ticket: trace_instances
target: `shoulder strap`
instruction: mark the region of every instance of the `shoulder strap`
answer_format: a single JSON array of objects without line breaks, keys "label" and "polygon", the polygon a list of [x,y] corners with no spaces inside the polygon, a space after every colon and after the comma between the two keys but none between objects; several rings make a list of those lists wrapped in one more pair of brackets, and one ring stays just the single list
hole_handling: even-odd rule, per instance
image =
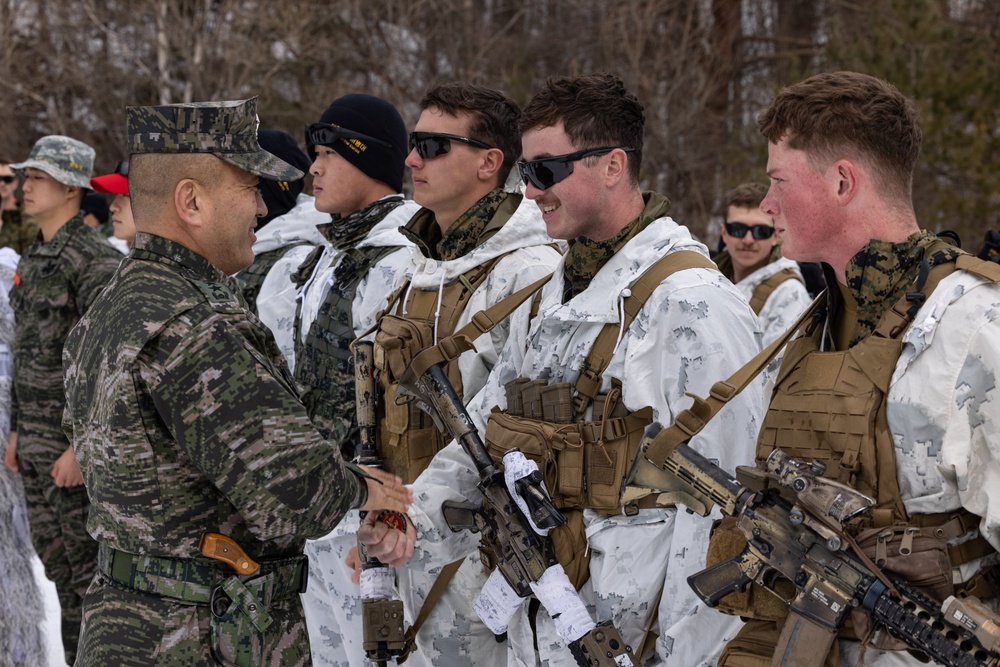
[{"label": "shoulder strap", "polygon": [[467,324],[453,334],[440,340],[437,345],[426,348],[414,356],[410,365],[415,377],[421,377],[432,365],[446,363],[455,359],[466,351],[474,349],[474,340],[493,329],[533,294],[538,291],[548,282],[553,274],[549,274],[503,299],[486,309],[475,313]]},{"label": "shoulder strap", "polygon": [[621,322],[607,323],[599,333],[583,365],[575,386],[576,394],[574,401],[575,414],[581,415],[591,400],[599,394],[603,380],[603,373],[606,369],[617,346],[619,332],[628,329],[655,289],[668,277],[674,273],[685,269],[696,268],[704,268],[718,271],[717,266],[710,260],[699,253],[692,251],[682,250],[669,253],[651,266],[633,283],[623,303],[624,316]]},{"label": "shoulder strap", "polygon": [[794,269],[788,267],[776,273],[760,283],[754,291],[750,303],[750,305],[755,314],[759,315],[767,300],[780,284],[788,280],[793,279],[801,281]]},{"label": "shoulder strap", "polygon": [[726,380],[717,382],[712,386],[707,399],[689,393],[694,402],[690,408],[681,412],[670,426],[662,430],[650,442],[644,454],[645,458],[662,470],[666,460],[678,445],[685,443],[697,434],[711,418],[721,410],[729,400],[740,393],[770,362],[800,328],[807,322],[826,299],[825,289],[789,329]]}]

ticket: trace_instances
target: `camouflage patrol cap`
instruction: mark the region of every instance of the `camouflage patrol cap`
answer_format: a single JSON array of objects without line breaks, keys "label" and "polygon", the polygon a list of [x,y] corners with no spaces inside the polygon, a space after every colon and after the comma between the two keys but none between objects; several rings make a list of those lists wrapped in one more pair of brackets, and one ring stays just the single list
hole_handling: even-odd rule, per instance
[{"label": "camouflage patrol cap", "polygon": [[157,106],[131,107],[126,108],[127,122],[128,150],[130,154],[169,153],[210,153],[241,169],[268,180],[291,181],[303,178],[304,173],[261,148],[257,136],[259,122],[256,110],[256,97],[247,100],[195,103]]},{"label": "camouflage patrol cap", "polygon": [[9,165],[11,169],[20,172],[27,168],[34,168],[46,173],[59,182],[73,187],[89,188],[95,154],[95,149],[80,141],[63,135],[48,135],[37,140],[25,162]]}]

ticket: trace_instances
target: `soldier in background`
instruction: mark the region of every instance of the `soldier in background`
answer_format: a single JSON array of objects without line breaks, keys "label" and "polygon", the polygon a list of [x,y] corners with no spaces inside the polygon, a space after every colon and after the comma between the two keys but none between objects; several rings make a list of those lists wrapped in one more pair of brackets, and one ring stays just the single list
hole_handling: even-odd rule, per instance
[{"label": "soldier in background", "polygon": [[738,186],[726,194],[724,221],[721,225],[721,238],[727,249],[713,258],[720,270],[736,285],[760,319],[765,346],[780,336],[798,317],[811,302],[797,263],[781,256],[781,250],[771,217],[760,211],[760,204],[767,192],[767,186],[759,183],[746,183]]},{"label": "soldier in background", "polygon": [[112,237],[108,237],[109,242],[124,253],[128,254],[135,236],[135,228],[132,216],[128,186],[128,161],[119,161],[113,173],[94,177],[90,181],[92,189],[97,193],[113,195],[109,208]]},{"label": "soldier in background", "polygon": [[11,161],[0,158],[0,213],[2,217],[0,227],[0,247],[11,247],[19,254],[23,254],[24,250],[37,238],[38,228],[34,220],[24,214],[16,197],[19,184],[19,179],[10,167]]},{"label": "soldier in background", "polygon": [[[327,217],[315,209],[314,197],[304,193],[305,177],[290,181],[263,179],[258,184],[268,213],[258,220],[253,248],[254,262],[246,269],[234,276],[242,285],[242,293],[249,307],[271,331],[290,368],[294,370],[294,322],[297,305],[296,288],[292,278],[301,263],[314,248],[326,243],[316,226],[327,222]],[[303,172],[308,170],[310,162],[291,135],[281,130],[259,129],[258,140],[262,148]]]},{"label": "soldier in background", "polygon": [[[297,396],[289,370],[269,331],[247,312],[231,275],[251,265],[256,218],[266,214],[257,179],[296,180],[302,173],[258,147],[256,100],[128,108],[129,183],[137,231],[134,247],[89,313],[72,332],[65,346],[66,421],[93,504],[89,530],[100,543],[99,574],[88,592],[78,666],[173,664],[308,665],[309,643],[299,595],[306,587],[305,538],[328,533],[351,507],[403,509],[411,496],[396,477],[344,464],[338,452],[316,432]],[[225,563],[208,558],[198,545],[208,532],[230,537],[229,554],[241,547],[260,568],[255,572],[246,559]]]},{"label": "soldier in background", "polygon": [[74,663],[81,616],[82,597],[95,572],[97,545],[86,531],[89,501],[72,447],[60,427],[65,402],[61,354],[68,333],[93,303],[121,260],[121,254],[105,242],[104,237],[84,224],[80,204],[92,172],[94,149],[70,137],[51,135],[37,140],[27,161],[10,166],[23,174],[24,212],[34,218],[40,229],[39,240],[27,249],[19,262],[10,299],[15,314],[16,334],[13,348],[15,401],[11,417],[11,434],[5,458],[6,467],[22,473],[33,543],[45,567],[46,576],[55,583],[62,612],[62,639],[67,663]]}]

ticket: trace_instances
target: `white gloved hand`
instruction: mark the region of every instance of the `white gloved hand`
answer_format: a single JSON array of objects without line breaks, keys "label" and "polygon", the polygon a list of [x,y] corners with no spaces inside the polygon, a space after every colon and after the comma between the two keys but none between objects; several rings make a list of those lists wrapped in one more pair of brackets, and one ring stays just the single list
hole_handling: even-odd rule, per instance
[{"label": "white gloved hand", "polygon": [[[537,463],[525,457],[523,453],[515,449],[507,452],[503,457],[504,474],[505,482],[509,492],[520,510],[534,530],[538,535],[547,536],[550,530],[539,528],[533,521],[529,507],[516,488],[516,481],[528,476],[533,472],[538,470]],[[548,491],[542,481],[542,488],[548,496]]]}]

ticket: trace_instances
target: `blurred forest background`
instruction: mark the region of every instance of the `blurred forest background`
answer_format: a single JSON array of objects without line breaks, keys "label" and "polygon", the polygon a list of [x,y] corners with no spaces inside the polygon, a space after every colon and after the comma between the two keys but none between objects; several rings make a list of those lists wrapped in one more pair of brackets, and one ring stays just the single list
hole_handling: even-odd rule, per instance
[{"label": "blurred forest background", "polygon": [[765,180],[766,147],[756,129],[756,116],[779,88],[818,71],[853,69],[886,78],[917,102],[922,114],[924,146],[914,190],[918,217],[925,228],[958,230],[967,249],[978,250],[986,229],[998,227],[1000,99],[1000,2],[989,0],[338,0],[322,3],[297,0],[0,0],[0,155],[23,160],[39,135],[64,133],[87,141],[98,150],[98,171],[107,173],[124,154],[124,106],[260,96],[261,123],[301,136],[304,123],[315,121],[335,97],[351,92],[369,92],[396,103],[410,127],[419,115],[417,104],[428,84],[458,78],[500,88],[523,104],[549,75],[610,71],[619,74],[645,105],[647,116],[643,186],[665,192],[673,201],[673,217],[707,240],[715,240],[721,196],[730,187],[747,179]]}]

